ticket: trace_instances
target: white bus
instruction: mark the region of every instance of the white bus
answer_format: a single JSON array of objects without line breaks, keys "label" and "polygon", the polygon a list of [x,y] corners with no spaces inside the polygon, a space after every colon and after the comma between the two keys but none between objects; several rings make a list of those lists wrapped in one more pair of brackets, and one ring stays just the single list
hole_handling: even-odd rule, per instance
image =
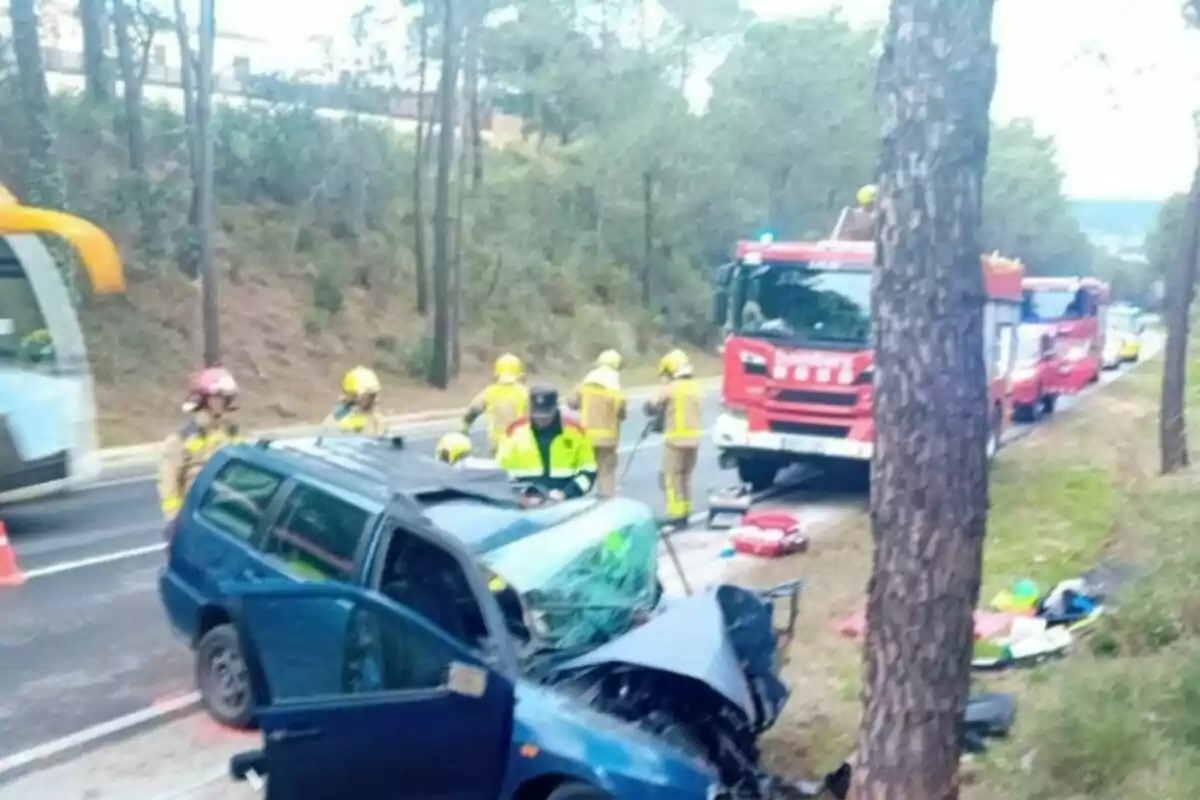
[{"label": "white bus", "polygon": [[96,293],[124,292],[124,270],[113,242],[102,230],[84,220],[63,213],[22,206],[0,185],[0,504],[51,494],[93,479],[99,472],[95,410],[91,373],[82,330],[72,301],[57,264],[38,234],[61,237],[75,250]]}]

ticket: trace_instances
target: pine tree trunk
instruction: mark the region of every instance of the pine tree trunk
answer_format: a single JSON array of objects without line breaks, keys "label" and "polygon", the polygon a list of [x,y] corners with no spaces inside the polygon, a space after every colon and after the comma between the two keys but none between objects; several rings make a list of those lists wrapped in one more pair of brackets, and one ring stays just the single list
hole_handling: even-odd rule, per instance
[{"label": "pine tree trunk", "polygon": [[113,0],[113,20],[118,52],[118,61],[123,89],[124,126],[126,135],[130,170],[134,183],[135,199],[141,224],[141,242],[152,250],[157,250],[160,245],[156,213],[151,201],[151,193],[146,164],[146,138],[142,107],[143,76],[140,66],[140,58],[135,54],[132,36],[133,18],[126,0]]},{"label": "pine tree trunk", "polygon": [[642,176],[643,200],[643,261],[640,277],[640,295],[642,304],[645,309],[649,310],[651,305],[652,285],[651,275],[653,255],[653,238],[655,210],[654,205],[654,186],[653,175],[650,170],[645,170]]},{"label": "pine tree trunk", "polygon": [[16,61],[29,151],[25,153],[23,181],[27,204],[55,209],[65,209],[65,189],[57,158],[52,114],[39,36],[39,22],[35,7],[37,0],[11,0],[10,11],[12,30],[12,45]]},{"label": "pine tree trunk", "polygon": [[455,111],[459,60],[457,12],[458,0],[445,0],[443,10],[441,77],[439,93],[439,127],[434,217],[434,247],[433,270],[434,328],[433,352],[429,373],[429,382],[437,388],[447,388],[450,375],[451,319],[450,183],[455,144]]},{"label": "pine tree trunk", "polygon": [[471,190],[476,189],[483,181],[483,149],[481,127],[481,116],[479,90],[480,74],[480,31],[486,9],[480,6],[472,9],[472,14],[467,26],[464,60],[464,80],[466,96],[465,131],[469,131],[469,137],[464,137],[464,155],[469,153],[471,172]]},{"label": "pine tree trunk", "polygon": [[1197,263],[1200,258],[1200,165],[1194,174],[1186,211],[1183,241],[1168,277],[1166,320],[1167,326],[1159,419],[1161,473],[1168,474],[1190,466],[1186,423],[1186,405],[1188,346],[1190,334],[1190,313],[1194,298],[1197,275]]},{"label": "pine tree trunk", "polygon": [[84,52],[85,95],[88,100],[95,103],[106,103],[111,101],[115,95],[113,72],[105,48],[108,23],[104,0],[79,0],[79,15],[83,38]]},{"label": "pine tree trunk", "polygon": [[190,32],[183,6],[183,0],[174,0],[175,30],[179,48],[181,67],[180,74],[184,105],[184,114],[191,186],[187,220],[187,233],[178,249],[177,258],[181,271],[190,278],[197,278],[199,274],[199,239],[200,171],[199,144],[197,140],[197,113],[196,60],[191,44]]},{"label": "pine tree trunk", "polygon": [[984,285],[980,267],[981,190],[988,149],[988,115],[995,82],[995,49],[991,40],[993,0],[893,0],[879,75],[883,125],[878,271],[873,318],[875,357],[875,456],[872,466],[871,513],[874,555],[869,591],[864,659],[864,709],[852,795],[857,800],[951,800],[958,797],[961,718],[969,691],[973,630],[972,614],[978,598],[988,499],[987,439],[990,419],[983,328]]},{"label": "pine tree trunk", "polygon": [[424,204],[426,129],[432,127],[432,122],[426,122],[425,94],[427,86],[429,35],[429,8],[422,8],[419,26],[419,45],[417,123],[413,172],[413,201],[414,253],[416,264],[416,309],[419,314],[427,314],[429,305],[429,268],[426,250],[426,224]]}]

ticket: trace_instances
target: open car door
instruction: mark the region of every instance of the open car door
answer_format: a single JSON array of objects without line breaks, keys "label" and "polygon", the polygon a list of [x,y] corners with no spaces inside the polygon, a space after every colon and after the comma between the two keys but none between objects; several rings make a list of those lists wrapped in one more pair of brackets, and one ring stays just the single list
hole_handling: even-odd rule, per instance
[{"label": "open car door", "polygon": [[[508,757],[514,699],[512,681],[486,666],[482,657],[416,613],[379,594],[345,584],[274,582],[238,587],[231,603],[258,707],[257,718],[263,733],[267,800],[347,800],[493,800],[498,796]],[[305,636],[303,619],[329,616],[333,605],[348,617],[343,645],[331,645],[327,637]]]}]

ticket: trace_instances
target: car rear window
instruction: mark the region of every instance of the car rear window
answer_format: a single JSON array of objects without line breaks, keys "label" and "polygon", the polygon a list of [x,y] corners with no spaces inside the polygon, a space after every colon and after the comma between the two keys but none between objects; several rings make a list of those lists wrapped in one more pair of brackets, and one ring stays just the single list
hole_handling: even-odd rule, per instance
[{"label": "car rear window", "polygon": [[220,470],[203,497],[199,509],[200,516],[220,529],[247,540],[252,539],[268,507],[283,481],[282,477],[260,469],[242,461],[232,460]]},{"label": "car rear window", "polygon": [[292,569],[308,577],[347,580],[353,577],[356,552],[369,518],[369,512],[310,486],[298,485],[290,495],[272,528],[264,550],[286,562]]}]

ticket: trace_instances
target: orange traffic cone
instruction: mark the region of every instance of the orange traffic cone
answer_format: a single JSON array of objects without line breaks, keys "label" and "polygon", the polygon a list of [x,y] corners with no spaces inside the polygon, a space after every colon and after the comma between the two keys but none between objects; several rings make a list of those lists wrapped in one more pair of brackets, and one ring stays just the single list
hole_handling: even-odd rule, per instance
[{"label": "orange traffic cone", "polygon": [[24,583],[26,579],[18,566],[15,553],[8,539],[5,524],[0,520],[0,587],[18,586]]}]

